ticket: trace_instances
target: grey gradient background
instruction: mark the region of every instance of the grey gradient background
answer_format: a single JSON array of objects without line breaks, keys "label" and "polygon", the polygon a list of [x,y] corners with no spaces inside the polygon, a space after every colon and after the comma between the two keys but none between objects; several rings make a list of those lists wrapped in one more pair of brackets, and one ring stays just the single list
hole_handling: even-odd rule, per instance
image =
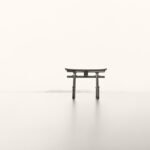
[{"label": "grey gradient background", "polygon": [[[149,142],[150,136],[150,77],[149,60],[150,52],[150,1],[146,0],[105,0],[101,1],[97,0],[92,1],[86,0],[1,0],[0,3],[0,150],[150,150],[150,146]],[[72,68],[108,68],[105,74],[107,78],[99,80],[101,89],[99,102],[95,98],[95,80],[86,80],[78,79],[76,100],[72,102],[71,95],[72,80],[66,78],[65,67]]]}]

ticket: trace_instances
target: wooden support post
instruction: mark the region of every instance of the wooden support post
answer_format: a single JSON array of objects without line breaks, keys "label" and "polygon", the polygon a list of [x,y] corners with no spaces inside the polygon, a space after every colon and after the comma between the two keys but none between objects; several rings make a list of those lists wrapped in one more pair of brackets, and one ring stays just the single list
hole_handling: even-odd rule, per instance
[{"label": "wooden support post", "polygon": [[88,71],[84,71],[84,77],[88,77]]},{"label": "wooden support post", "polygon": [[72,94],[72,99],[75,99],[76,86],[76,73],[75,71],[73,77],[73,81]]},{"label": "wooden support post", "polygon": [[96,98],[98,101],[99,97],[99,80],[98,75],[99,75],[97,71],[96,73]]}]

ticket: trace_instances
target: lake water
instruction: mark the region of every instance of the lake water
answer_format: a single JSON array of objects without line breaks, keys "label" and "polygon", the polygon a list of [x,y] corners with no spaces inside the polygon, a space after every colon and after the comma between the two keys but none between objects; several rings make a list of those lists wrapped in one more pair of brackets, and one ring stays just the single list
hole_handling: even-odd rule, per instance
[{"label": "lake water", "polygon": [[101,97],[99,101],[96,100],[94,92],[77,93],[76,99],[74,102],[71,98],[71,93],[67,92],[17,92],[8,92],[0,93],[0,150],[150,150],[150,93],[146,93],[138,92],[140,93],[114,92],[101,92]]}]

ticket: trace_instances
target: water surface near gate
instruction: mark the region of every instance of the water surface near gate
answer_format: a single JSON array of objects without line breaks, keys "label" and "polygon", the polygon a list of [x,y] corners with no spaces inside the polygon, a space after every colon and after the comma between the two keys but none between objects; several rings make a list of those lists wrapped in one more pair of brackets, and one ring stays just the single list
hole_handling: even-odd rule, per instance
[{"label": "water surface near gate", "polygon": [[98,102],[95,98],[95,93],[92,92],[78,93],[74,102],[71,98],[71,93],[67,92],[62,93],[56,92],[38,93],[26,92],[6,93],[0,93],[0,149],[5,150],[100,150],[140,150],[150,150],[150,145],[149,141],[150,137],[150,93],[112,92],[101,92],[101,97]]}]

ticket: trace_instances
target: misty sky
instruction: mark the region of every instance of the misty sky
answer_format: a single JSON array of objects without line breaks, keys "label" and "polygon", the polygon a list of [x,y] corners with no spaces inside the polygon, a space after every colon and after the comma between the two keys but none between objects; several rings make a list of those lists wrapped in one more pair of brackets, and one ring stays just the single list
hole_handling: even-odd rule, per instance
[{"label": "misty sky", "polygon": [[[150,50],[150,21],[149,17],[150,11],[150,2],[147,0],[128,0],[124,1],[116,0],[96,1],[82,0],[57,0],[53,1],[43,0],[28,0],[24,1],[14,0],[15,1],[7,0],[0,2],[0,64],[0,91],[10,90],[36,90],[59,89],[71,89],[72,84],[72,80],[66,78],[65,67],[76,68],[103,68],[107,67],[106,78],[99,82],[103,90],[136,90],[149,91],[150,81],[149,58]],[[95,86],[95,80],[82,80],[76,82],[79,89],[93,89]]]}]

